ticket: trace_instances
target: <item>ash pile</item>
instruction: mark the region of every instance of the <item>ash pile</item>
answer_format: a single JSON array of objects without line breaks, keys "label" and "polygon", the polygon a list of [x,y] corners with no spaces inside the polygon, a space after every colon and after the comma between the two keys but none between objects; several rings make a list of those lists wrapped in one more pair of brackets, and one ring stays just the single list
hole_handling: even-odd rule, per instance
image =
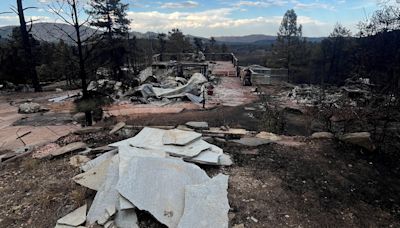
[{"label": "ash pile", "polygon": [[203,164],[220,166],[233,164],[230,158],[222,149],[203,140],[201,133],[176,129],[166,130],[146,127],[134,137],[108,145],[111,150],[103,154],[81,166],[82,173],[73,178],[76,183],[96,191],[97,193],[89,209],[84,205],[57,221],[56,227],[79,227],[98,225],[105,227],[139,227],[136,211],[140,210],[149,212],[156,220],[168,227],[228,227],[228,212],[230,207],[227,196],[228,182],[228,176],[220,174],[210,178],[205,171],[195,164]]}]

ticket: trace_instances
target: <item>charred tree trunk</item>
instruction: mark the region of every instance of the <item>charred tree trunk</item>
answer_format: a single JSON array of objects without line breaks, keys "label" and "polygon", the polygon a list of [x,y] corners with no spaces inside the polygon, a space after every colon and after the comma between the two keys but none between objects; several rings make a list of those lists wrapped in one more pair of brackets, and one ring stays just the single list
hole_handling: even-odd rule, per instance
[{"label": "charred tree trunk", "polygon": [[42,90],[37,73],[35,66],[35,64],[33,58],[31,45],[29,37],[29,34],[26,27],[26,22],[24,16],[24,11],[22,3],[22,0],[17,0],[17,5],[18,13],[20,24],[20,31],[22,39],[22,43],[25,53],[26,57],[28,61],[29,75],[32,81],[32,84],[34,88],[35,92],[41,92]]},{"label": "charred tree trunk", "polygon": [[[86,100],[90,99],[87,88],[87,78],[85,66],[85,60],[83,56],[83,52],[81,36],[80,31],[80,26],[78,22],[77,9],[75,0],[73,0],[71,5],[74,15],[74,19],[75,23],[74,24],[74,28],[76,33],[77,39],[76,41],[78,49],[79,67],[79,76],[81,80],[82,94],[82,100]],[[86,125],[91,127],[92,123],[92,112],[90,111],[86,111],[85,113]]]}]

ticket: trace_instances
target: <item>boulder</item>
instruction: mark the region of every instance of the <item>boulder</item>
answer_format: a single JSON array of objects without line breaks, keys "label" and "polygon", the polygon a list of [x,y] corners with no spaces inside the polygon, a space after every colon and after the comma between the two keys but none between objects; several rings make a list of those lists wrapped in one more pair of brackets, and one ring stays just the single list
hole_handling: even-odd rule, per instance
[{"label": "boulder", "polygon": [[372,141],[371,136],[372,135],[368,132],[358,132],[356,133],[352,133],[344,134],[344,135],[340,137],[340,140],[345,142],[348,143],[356,145],[366,149],[369,151],[374,151],[376,148]]},{"label": "boulder", "polygon": [[27,114],[32,113],[36,113],[40,111],[41,110],[41,106],[37,103],[29,102],[27,102],[20,105],[19,106],[18,112],[20,113]]}]

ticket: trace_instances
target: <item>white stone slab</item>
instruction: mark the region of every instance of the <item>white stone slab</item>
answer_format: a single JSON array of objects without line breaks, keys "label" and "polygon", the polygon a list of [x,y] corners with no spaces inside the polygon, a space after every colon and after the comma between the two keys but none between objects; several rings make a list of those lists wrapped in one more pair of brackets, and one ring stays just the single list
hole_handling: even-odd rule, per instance
[{"label": "white stone slab", "polygon": [[178,228],[228,228],[228,224],[229,220],[228,216],[228,212],[230,208],[227,196],[228,180],[228,176],[220,174],[207,182],[199,185],[189,185],[185,187],[185,206],[184,213],[178,225]]},{"label": "white stone slab", "polygon": [[149,211],[158,221],[170,227],[176,227],[183,213],[185,200],[184,191],[185,186],[204,183],[210,179],[204,171],[197,166],[177,159],[167,158],[155,158],[145,157],[147,158],[134,157],[130,161],[125,172],[121,175],[117,185],[118,192],[141,210]]},{"label": "white stone slab", "polygon": [[119,178],[119,155],[114,155],[108,167],[104,184],[101,187],[98,191],[89,210],[87,217],[88,224],[94,224],[97,220],[99,224],[107,222],[108,218],[113,215],[113,211],[115,213],[117,206],[119,198],[119,194],[115,188]]},{"label": "white stone slab", "polygon": [[118,211],[117,215],[116,213],[115,221],[116,227],[121,228],[139,228],[138,223],[138,219],[136,214],[135,209],[127,209],[129,210],[124,210]]},{"label": "white stone slab", "polygon": [[57,224],[62,225],[74,226],[78,226],[82,224],[86,221],[86,217],[87,205],[85,204],[84,206],[80,207],[72,212],[63,217],[58,220],[57,219]]},{"label": "white stone slab", "polygon": [[81,170],[85,171],[85,172],[93,168],[98,165],[104,161],[113,157],[118,151],[118,150],[114,149],[116,150],[112,150],[101,155],[92,160],[81,166]]},{"label": "white stone slab", "polygon": [[223,153],[223,150],[220,148],[216,146],[212,145],[211,149],[205,150],[195,157],[186,160],[188,161],[201,164],[214,165],[219,165],[220,157]]},{"label": "white stone slab", "polygon": [[89,170],[74,177],[73,178],[74,181],[79,184],[88,188],[98,191],[106,180],[106,176],[107,174],[108,168],[111,162],[111,158],[109,158],[101,163],[95,167]]},{"label": "white stone slab", "polygon": [[199,133],[190,131],[186,131],[177,129],[166,130],[163,136],[162,141],[164,145],[175,145],[184,146],[189,144],[201,138],[202,135]]},{"label": "white stone slab", "polygon": [[193,157],[197,155],[201,152],[210,148],[211,148],[211,144],[208,143],[202,140],[197,140],[190,144],[184,146],[166,145],[163,144],[163,137],[166,130],[151,128],[146,127],[134,137],[130,139],[128,139],[131,146],[137,147],[139,148],[150,149],[159,151],[163,151],[169,154],[176,156],[189,158]]}]

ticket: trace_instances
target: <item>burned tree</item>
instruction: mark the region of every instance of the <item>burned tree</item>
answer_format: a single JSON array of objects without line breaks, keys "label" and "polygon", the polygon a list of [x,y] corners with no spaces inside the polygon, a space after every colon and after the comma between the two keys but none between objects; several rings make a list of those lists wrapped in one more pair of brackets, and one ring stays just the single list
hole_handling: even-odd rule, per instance
[{"label": "burned tree", "polygon": [[[24,56],[27,61],[26,62],[28,70],[27,71],[32,82],[35,92],[41,92],[42,90],[36,69],[35,59],[32,52],[32,45],[30,31],[31,30],[33,21],[31,19],[31,26],[28,30],[24,14],[24,11],[28,9],[34,8],[35,7],[30,7],[24,8],[22,2],[22,0],[18,0],[16,1],[17,7],[12,7],[11,10],[18,15],[20,25],[19,28],[21,39],[21,43],[24,50]],[[2,12],[5,13],[13,13],[11,12]]]},{"label": "burned tree", "polygon": [[[58,29],[68,37],[74,44],[77,50],[77,55],[79,70],[79,77],[81,80],[82,97],[82,101],[89,101],[91,98],[89,94],[87,89],[88,85],[88,75],[86,67],[88,58],[88,54],[90,51],[86,50],[86,55],[84,52],[84,48],[90,43],[95,46],[94,42],[98,42],[96,31],[88,36],[88,30],[89,28],[84,25],[87,25],[90,18],[90,16],[82,22],[80,21],[79,10],[80,6],[78,0],[60,0],[50,6],[51,11],[57,15],[62,21],[74,28],[74,34],[70,34],[61,27],[57,25],[54,26]],[[85,110],[86,125],[91,126],[92,124],[92,110]],[[84,38],[83,34],[88,37]]]},{"label": "burned tree", "polygon": [[277,41],[274,52],[277,55],[276,58],[279,62],[278,64],[282,64],[286,68],[288,69],[288,81],[290,81],[291,73],[292,75],[291,69],[293,62],[294,53],[301,42],[302,32],[302,26],[297,26],[297,15],[293,9],[287,11],[284,16],[282,20],[281,25],[277,34]]}]

